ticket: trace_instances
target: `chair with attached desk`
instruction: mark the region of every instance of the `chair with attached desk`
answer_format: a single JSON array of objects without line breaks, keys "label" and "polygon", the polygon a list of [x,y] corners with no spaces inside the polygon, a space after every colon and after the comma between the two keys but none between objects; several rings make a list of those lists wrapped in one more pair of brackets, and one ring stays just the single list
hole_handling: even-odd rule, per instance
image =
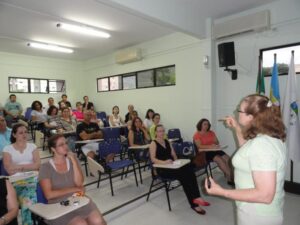
[{"label": "chair with attached desk", "polygon": [[[129,159],[122,159],[118,157],[118,158],[111,162],[106,162],[106,160],[107,156],[111,154],[120,155],[122,148],[120,141],[115,141],[107,142],[109,141],[104,141],[100,143],[99,144],[99,151],[98,153],[99,157],[99,161],[102,162],[105,169],[105,174],[106,172],[109,176],[111,191],[112,197],[114,194],[112,180],[112,178],[119,176],[123,177],[125,169],[127,169],[127,173],[128,173],[128,169],[131,165],[132,166],[135,178],[136,183],[136,187],[138,184],[134,161]],[[122,170],[122,172],[118,173],[117,172],[117,171]],[[100,181],[99,180],[98,186],[100,185]],[[116,173],[113,174],[113,172],[116,172]]]},{"label": "chair with attached desk", "polygon": [[106,113],[103,111],[99,112],[96,113],[98,119],[101,119],[104,125],[104,127],[109,127],[109,122],[108,122]]},{"label": "chair with attached desk", "polygon": [[[196,171],[198,171],[204,168],[207,175],[208,177],[209,175],[207,167],[208,169],[209,167],[210,176],[213,178],[211,166],[211,164],[209,164],[213,161],[207,161],[206,159],[204,160],[205,162],[203,164],[196,167]],[[193,148],[195,157],[196,156],[198,151],[196,150],[198,149],[195,142],[193,142]],[[203,152],[203,157],[205,158],[205,152]]]}]

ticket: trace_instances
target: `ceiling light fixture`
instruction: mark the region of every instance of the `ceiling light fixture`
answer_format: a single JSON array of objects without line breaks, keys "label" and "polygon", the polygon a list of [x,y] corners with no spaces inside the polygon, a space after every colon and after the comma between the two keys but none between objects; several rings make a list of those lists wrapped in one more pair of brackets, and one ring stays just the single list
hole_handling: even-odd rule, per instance
[{"label": "ceiling light fixture", "polygon": [[110,34],[108,33],[95,28],[83,25],[78,25],[63,23],[58,23],[56,26],[59,28],[61,28],[69,31],[83,34],[88,35],[100,37],[105,38],[109,38],[110,36]]},{"label": "ceiling light fixture", "polygon": [[35,42],[31,42],[26,45],[29,47],[31,47],[41,49],[47,50],[60,52],[67,53],[73,53],[74,51],[73,49],[69,49],[69,48],[62,47],[55,45],[40,43]]}]

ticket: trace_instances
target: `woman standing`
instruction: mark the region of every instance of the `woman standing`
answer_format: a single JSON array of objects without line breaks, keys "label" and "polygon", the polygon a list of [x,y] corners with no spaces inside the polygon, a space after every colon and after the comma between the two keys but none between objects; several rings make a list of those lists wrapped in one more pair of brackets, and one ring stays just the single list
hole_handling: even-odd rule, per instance
[{"label": "woman standing", "polygon": [[232,190],[228,190],[221,187],[210,177],[211,187],[208,189],[208,181],[205,182],[206,189],[209,194],[217,195],[236,200],[237,210],[237,221],[238,225],[283,225],[283,214],[284,192],[283,188],[286,162],[286,147],[284,143],[286,135],[284,125],[281,118],[279,107],[272,105],[272,103],[267,97],[259,95],[249,95],[242,100],[238,110],[238,123],[233,117],[229,116],[225,118],[227,125],[235,130],[240,148],[234,156],[232,162],[235,169],[235,181],[236,189]]},{"label": "woman standing", "polygon": [[[39,175],[39,179],[42,190],[49,203],[57,203],[67,199],[75,193],[79,193],[84,194],[84,185],[83,187],[84,178],[78,161],[73,153],[69,151],[69,148],[63,135],[58,134],[51,137],[48,142],[49,149],[53,152],[53,158],[47,162],[42,164]],[[62,225],[60,224],[77,225],[85,224],[94,225],[105,225],[106,223],[93,201],[90,199],[88,204],[57,219],[48,221],[48,224],[55,224]]]},{"label": "woman standing", "polygon": [[[192,209],[197,213],[203,215],[207,212],[198,205],[208,206],[210,205],[208,202],[204,201],[201,197],[196,178],[193,168],[191,164],[186,164],[188,165],[183,166],[178,169],[161,169],[157,168],[156,170],[159,175],[164,178],[176,179],[180,181],[186,196]],[[155,128],[155,133],[156,135],[155,140],[152,141],[150,145],[150,157],[153,164],[173,164],[171,163],[178,158],[174,150],[169,141],[165,139],[165,131],[162,125],[158,124]]]}]

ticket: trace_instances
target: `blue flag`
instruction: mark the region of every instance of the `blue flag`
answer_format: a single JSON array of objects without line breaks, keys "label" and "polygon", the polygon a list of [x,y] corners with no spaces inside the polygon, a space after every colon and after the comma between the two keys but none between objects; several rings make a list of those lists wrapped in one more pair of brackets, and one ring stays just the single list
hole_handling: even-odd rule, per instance
[{"label": "blue flag", "polygon": [[270,95],[270,99],[273,104],[277,106],[280,106],[280,101],[279,86],[278,73],[278,69],[276,61],[276,54],[274,58],[274,63],[272,73],[271,82]]}]

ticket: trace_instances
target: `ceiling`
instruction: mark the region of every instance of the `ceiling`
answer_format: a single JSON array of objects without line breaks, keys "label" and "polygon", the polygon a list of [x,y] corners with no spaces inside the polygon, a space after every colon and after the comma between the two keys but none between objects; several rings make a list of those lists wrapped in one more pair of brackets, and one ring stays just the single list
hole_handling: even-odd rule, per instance
[{"label": "ceiling", "polygon": [[[178,25],[169,21],[165,18],[153,14],[155,18],[145,12],[145,14],[137,7],[133,8],[131,4],[124,5],[128,0],[121,1],[115,0],[0,0],[0,51],[22,54],[78,60],[86,60],[107,54],[115,51],[124,48],[160,37],[178,31],[184,31],[184,24],[177,23]],[[188,14],[188,10],[192,10],[203,17],[219,18],[240,11],[255,7],[273,0],[212,0],[208,1],[200,0],[176,0],[177,8],[183,10]],[[72,22],[72,21],[92,26],[99,27],[109,32],[112,36],[108,39],[104,39],[80,35],[61,30],[56,27],[57,22]],[[29,41],[43,42],[73,48],[75,53],[69,54],[57,53],[34,49],[26,46]],[[165,16],[169,13],[174,13],[169,10],[161,13]],[[205,20],[201,24],[205,25]],[[144,1],[140,0],[140,4]],[[131,3],[135,1],[128,1]]]}]

